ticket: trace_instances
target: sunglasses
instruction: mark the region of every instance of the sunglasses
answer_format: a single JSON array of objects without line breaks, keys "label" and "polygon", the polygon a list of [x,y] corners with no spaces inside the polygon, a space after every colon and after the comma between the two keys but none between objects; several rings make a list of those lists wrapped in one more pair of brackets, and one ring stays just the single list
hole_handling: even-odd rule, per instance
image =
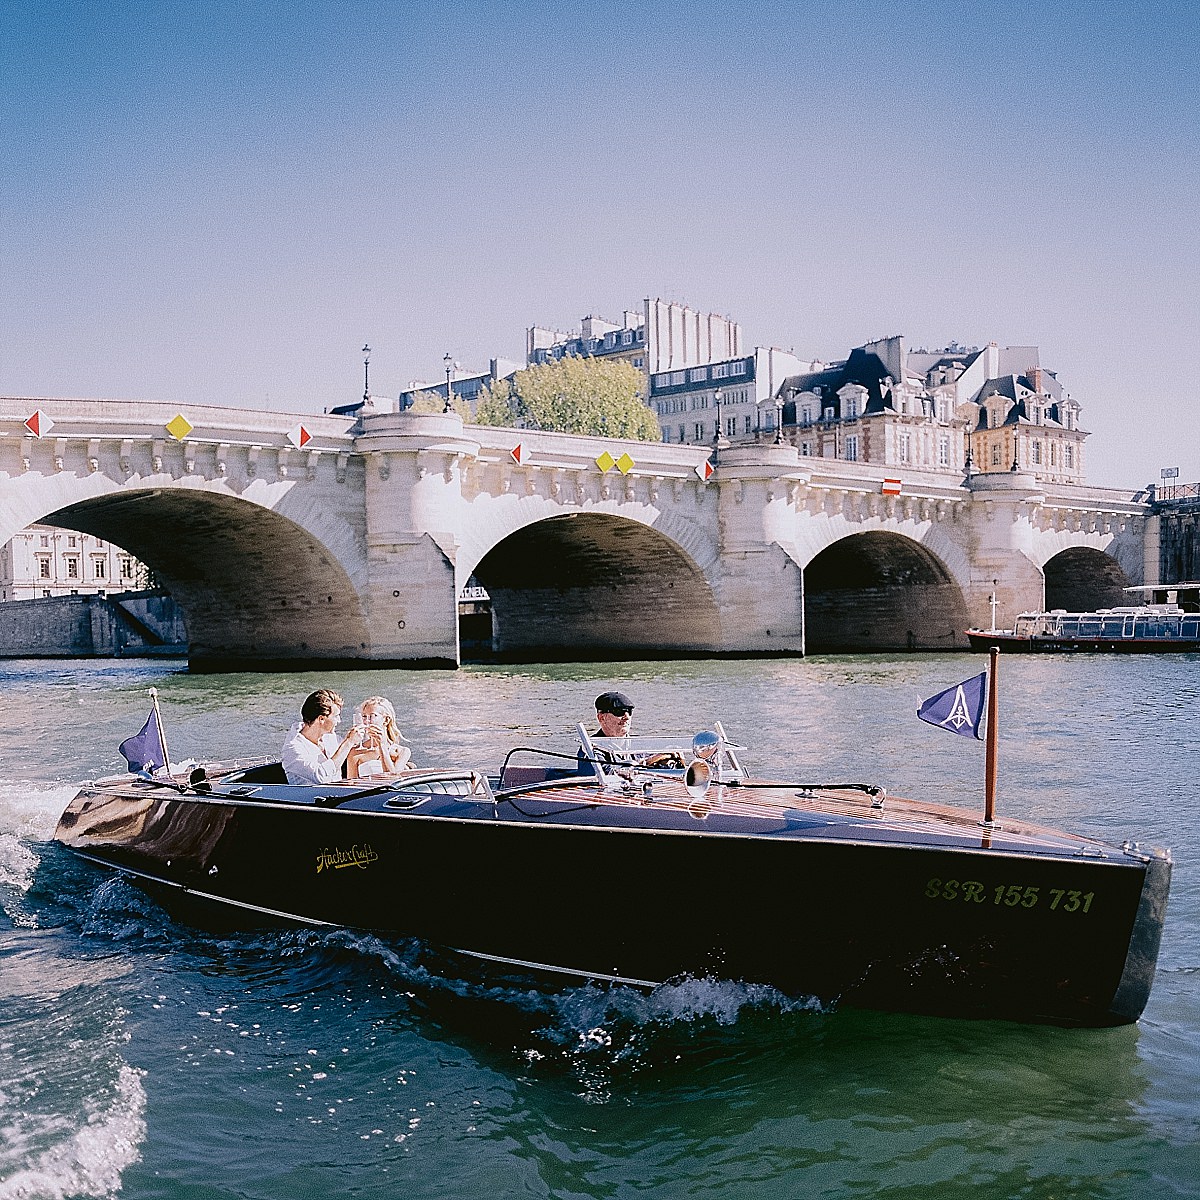
[{"label": "sunglasses", "polygon": [[622,717],[632,714],[634,708],[630,707],[615,706],[608,710],[613,716]]}]

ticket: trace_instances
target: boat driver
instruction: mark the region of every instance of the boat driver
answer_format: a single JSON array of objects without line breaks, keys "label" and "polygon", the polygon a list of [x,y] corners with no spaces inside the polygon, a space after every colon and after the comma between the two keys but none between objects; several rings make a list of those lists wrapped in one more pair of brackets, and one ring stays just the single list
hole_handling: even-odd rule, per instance
[{"label": "boat driver", "polygon": [[[634,704],[624,692],[612,689],[597,696],[595,703],[598,727],[590,736],[614,739],[629,737]],[[670,767],[682,768],[684,764],[680,756],[673,752],[637,755],[627,749],[623,750],[614,746],[610,748],[594,747],[596,756],[601,762],[615,764],[631,764],[636,762],[643,766]],[[591,768],[581,747],[579,754],[579,768],[583,773]]]},{"label": "boat driver", "polygon": [[340,780],[347,755],[362,742],[364,727],[356,724],[339,743],[335,732],[343,706],[342,696],[328,689],[319,689],[308,696],[302,707],[300,724],[293,728],[282,750],[282,763],[289,784],[325,784]]}]

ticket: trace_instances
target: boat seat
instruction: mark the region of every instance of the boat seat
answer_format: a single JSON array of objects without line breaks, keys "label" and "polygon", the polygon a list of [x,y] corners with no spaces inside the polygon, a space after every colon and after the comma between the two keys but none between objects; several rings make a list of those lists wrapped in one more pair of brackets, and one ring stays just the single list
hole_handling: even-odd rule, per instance
[{"label": "boat seat", "polygon": [[539,784],[576,776],[579,774],[578,770],[556,767],[549,767],[540,765],[516,766],[508,765],[504,770],[500,784],[502,788],[518,787]]},{"label": "boat seat", "polygon": [[260,784],[286,784],[288,780],[281,762],[275,762],[247,769],[238,776],[240,782]]}]

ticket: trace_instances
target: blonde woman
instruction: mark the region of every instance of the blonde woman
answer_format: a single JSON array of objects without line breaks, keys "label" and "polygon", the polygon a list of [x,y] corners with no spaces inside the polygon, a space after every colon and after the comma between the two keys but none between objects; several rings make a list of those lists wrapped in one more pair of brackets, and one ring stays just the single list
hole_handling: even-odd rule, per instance
[{"label": "blonde woman", "polygon": [[384,697],[374,696],[364,700],[356,714],[356,723],[365,729],[362,744],[351,752],[347,759],[347,778],[368,778],[395,774],[410,766],[410,750],[403,744],[405,740],[399,730],[393,705]]}]

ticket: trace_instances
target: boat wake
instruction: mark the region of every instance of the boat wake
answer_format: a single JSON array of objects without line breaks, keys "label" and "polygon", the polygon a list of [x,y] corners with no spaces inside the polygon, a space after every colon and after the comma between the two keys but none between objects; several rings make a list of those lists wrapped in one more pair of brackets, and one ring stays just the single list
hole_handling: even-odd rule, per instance
[{"label": "boat wake", "polygon": [[37,923],[26,901],[27,895],[34,886],[40,862],[40,853],[52,835],[60,813],[78,788],[72,787],[10,782],[0,783],[0,903],[6,916],[14,926],[27,927]]},{"label": "boat wake", "polygon": [[[70,1113],[17,1111],[11,1091],[23,1081],[9,1082],[0,1094],[0,1111],[4,1111],[5,1126],[0,1131],[0,1167],[20,1163],[19,1169],[0,1180],[0,1200],[63,1200],[67,1197],[106,1197],[119,1193],[125,1168],[138,1160],[145,1134],[143,1073],[127,1063],[120,1066],[117,1077],[97,1095],[82,1097],[82,1107]],[[54,1077],[43,1077],[45,1084],[55,1085]],[[29,1090],[54,1091],[53,1086]]]},{"label": "boat wake", "polygon": [[[617,1083],[664,1065],[734,1052],[741,1046],[760,1047],[765,1032],[778,1035],[778,1026],[830,1011],[814,998],[794,999],[769,986],[709,978],[682,978],[647,991],[622,985],[582,984],[551,989],[480,965],[473,959],[443,953],[415,940],[383,939],[369,934],[342,930],[325,932],[299,931],[282,935],[304,959],[305,989],[317,982],[313,975],[334,972],[353,957],[383,973],[390,993],[402,1003],[398,1019],[419,1019],[424,1034],[461,1044],[482,1057],[505,1060],[525,1074],[572,1078],[584,1099],[603,1104]],[[311,952],[318,944],[329,958],[323,967]]]},{"label": "boat wake", "polygon": [[50,943],[55,935],[35,930],[18,933],[5,941],[0,989],[0,1041],[9,1051],[0,1091],[0,1200],[58,1200],[69,1196],[98,1197],[115,1195],[121,1188],[123,1171],[139,1159],[146,1132],[144,1074],[122,1057],[128,1041],[123,1011],[112,1001],[111,980],[122,968],[110,961],[84,961],[57,956]]}]

